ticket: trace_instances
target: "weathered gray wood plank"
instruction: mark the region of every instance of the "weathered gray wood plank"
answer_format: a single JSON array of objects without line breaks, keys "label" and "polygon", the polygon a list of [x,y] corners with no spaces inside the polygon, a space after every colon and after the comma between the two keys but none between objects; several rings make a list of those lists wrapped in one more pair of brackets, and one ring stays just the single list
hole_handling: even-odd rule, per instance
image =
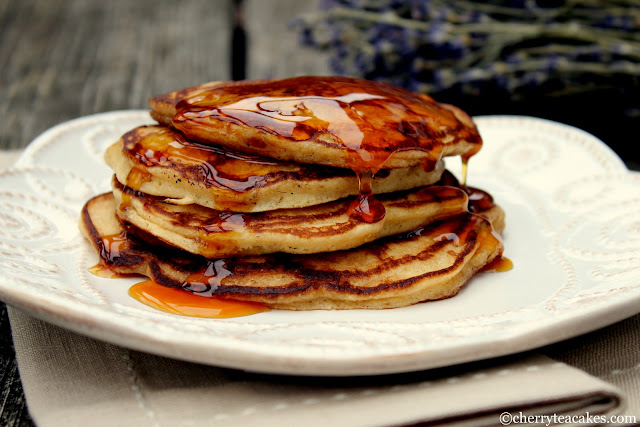
[{"label": "weathered gray wood plank", "polygon": [[290,27],[290,23],[296,18],[303,14],[319,10],[319,0],[311,0],[307,1],[291,0],[268,1],[260,0],[245,0],[245,16],[248,41],[248,55],[247,78],[277,78],[301,75],[328,75],[332,74],[329,67],[328,57],[325,53],[300,46],[297,32]]},{"label": "weathered gray wood plank", "polygon": [[229,79],[230,0],[162,2],[151,0],[113,0],[107,1],[85,0],[10,0],[0,2],[0,148],[15,148],[24,146],[39,133],[57,123],[86,114],[119,109],[145,108],[147,98],[158,93],[210,80]]},{"label": "weathered gray wood plank", "polygon": [[23,426],[31,426],[32,422],[28,412],[12,344],[11,335],[7,314],[7,310],[4,304],[0,304],[0,415],[0,426],[12,427]]}]

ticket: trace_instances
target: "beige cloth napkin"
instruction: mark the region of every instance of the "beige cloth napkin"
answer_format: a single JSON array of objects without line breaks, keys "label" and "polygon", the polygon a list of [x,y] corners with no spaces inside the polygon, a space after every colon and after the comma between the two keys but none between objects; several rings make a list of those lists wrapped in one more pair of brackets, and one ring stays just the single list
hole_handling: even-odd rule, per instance
[{"label": "beige cloth napkin", "polygon": [[[255,426],[285,425],[378,426],[415,424],[484,425],[524,424],[531,420],[543,425],[555,423],[568,424],[563,416],[574,416],[575,423],[584,425],[623,413],[625,396],[630,397],[626,414],[640,415],[640,361],[638,355],[640,339],[640,315],[621,323],[612,340],[608,335],[585,342],[578,338],[565,346],[554,347],[555,356],[587,367],[588,373],[541,355],[523,355],[415,373],[375,377],[321,378],[263,375],[178,361],[133,351],[81,336],[35,319],[16,309],[8,308],[18,364],[30,413],[38,426],[216,426]],[[0,152],[0,167],[12,164],[20,152]]]},{"label": "beige cloth napkin", "polygon": [[[9,310],[19,368],[30,413],[39,426],[110,426],[117,425],[146,426],[283,426],[287,425],[324,426],[383,426],[422,423],[478,426],[522,423],[525,416],[574,416],[593,421],[595,416],[609,417],[622,411],[622,394],[613,386],[563,363],[541,356],[502,359],[415,373],[377,377],[331,378],[294,377],[256,374],[177,361],[126,349],[87,338],[37,320],[16,309]],[[553,419],[541,417],[536,420],[543,425]]]},{"label": "beige cloth napkin", "polygon": [[16,162],[23,150],[0,150],[0,171],[8,168],[12,166]]}]

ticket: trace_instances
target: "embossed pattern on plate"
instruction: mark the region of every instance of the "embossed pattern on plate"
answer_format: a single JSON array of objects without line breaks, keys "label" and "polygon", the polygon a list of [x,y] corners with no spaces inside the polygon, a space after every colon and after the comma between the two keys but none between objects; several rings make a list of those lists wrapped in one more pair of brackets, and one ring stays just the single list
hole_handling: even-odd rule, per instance
[{"label": "embossed pattern on plate", "polygon": [[[640,312],[640,174],[628,172],[620,159],[601,141],[578,129],[545,120],[514,116],[491,116],[475,118],[485,142],[482,151],[469,162],[469,184],[489,190],[506,212],[505,255],[514,261],[515,268],[507,273],[479,274],[455,298],[391,310],[369,310],[296,312],[274,311],[236,319],[205,319],[182,317],[155,311],[128,297],[127,290],[137,279],[100,279],[86,271],[98,259],[76,229],[79,211],[88,197],[108,190],[111,173],[101,158],[103,150],[125,132],[137,125],[152,123],[147,111],[120,111],[85,117],[55,126],[32,142],[14,168],[0,174],[0,275],[0,299],[42,319],[92,337],[144,351],[191,361],[263,372],[320,375],[350,375],[390,373],[437,367],[527,350],[596,329]],[[459,158],[446,159],[448,168],[459,175]]]}]

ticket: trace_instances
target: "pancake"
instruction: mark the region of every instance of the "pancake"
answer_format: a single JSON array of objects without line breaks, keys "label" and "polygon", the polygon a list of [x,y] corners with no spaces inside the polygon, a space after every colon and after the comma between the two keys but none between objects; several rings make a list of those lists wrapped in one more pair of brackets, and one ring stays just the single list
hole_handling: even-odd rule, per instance
[{"label": "pancake", "polygon": [[405,168],[421,165],[429,171],[442,156],[462,155],[469,158],[481,148],[482,140],[470,117],[459,108],[437,102],[428,96],[383,83],[348,77],[295,77],[286,79],[231,82],[212,82],[160,95],[149,100],[153,118],[166,125],[175,127],[191,139],[222,145],[234,150],[281,160],[325,165],[363,171],[376,171],[382,168]]},{"label": "pancake", "polygon": [[[197,204],[213,209],[241,212],[260,212],[286,208],[297,208],[316,205],[355,195],[359,192],[358,178],[351,170],[322,166],[291,163],[234,152],[226,148],[192,142],[176,131],[164,126],[141,126],[126,133],[105,151],[105,161],[114,171],[120,183],[150,195],[166,197],[171,203],[183,205]],[[378,171],[373,181],[373,193],[385,193],[409,189],[432,184],[439,180],[445,165],[440,160],[432,170],[426,171],[419,167]]]},{"label": "pancake", "polygon": [[503,224],[504,213],[496,204],[481,215],[466,213],[408,232],[378,240],[351,250],[312,255],[297,255],[281,254],[214,259],[207,259],[159,244],[151,244],[134,228],[125,229],[115,214],[115,200],[111,194],[103,194],[88,201],[82,212],[80,228],[101,258],[101,262],[113,271],[123,274],[139,274],[147,276],[161,285],[180,288],[205,296],[211,295],[239,300],[261,302],[273,308],[294,310],[367,308],[372,309],[401,307],[424,301],[446,298],[456,295],[473,274],[503,252],[501,240],[492,227],[490,220],[497,224]]},{"label": "pancake", "polygon": [[171,245],[208,258],[216,258],[240,255],[253,255],[280,252],[303,254],[325,252],[349,249],[385,236],[409,231],[432,222],[464,212],[467,208],[467,195],[462,189],[446,186],[431,186],[377,196],[387,211],[384,218],[374,223],[363,222],[349,213],[350,198],[324,204],[295,209],[282,209],[260,213],[237,213],[209,209],[198,205],[176,205],[164,202],[162,198],[147,195],[124,186],[113,179],[113,193],[117,206],[116,212],[120,219],[137,227]]}]

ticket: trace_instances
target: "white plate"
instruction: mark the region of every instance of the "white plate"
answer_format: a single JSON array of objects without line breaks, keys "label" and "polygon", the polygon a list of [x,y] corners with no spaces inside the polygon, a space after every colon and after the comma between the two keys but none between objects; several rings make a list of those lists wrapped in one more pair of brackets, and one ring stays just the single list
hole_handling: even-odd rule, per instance
[{"label": "white plate", "polygon": [[[504,116],[476,118],[486,145],[470,163],[469,184],[489,191],[506,211],[505,254],[516,264],[512,272],[479,274],[454,298],[400,309],[296,312],[274,311],[233,319],[206,319],[183,317],[156,311],[129,298],[126,291],[137,279],[98,279],[86,270],[98,260],[75,226],[81,207],[89,197],[108,190],[111,172],[102,160],[102,151],[123,133],[137,125],[152,122],[146,111],[123,111],[85,117],[56,126],[38,137],[29,147],[13,169],[0,174],[0,299],[48,322],[100,339],[135,349],[191,361],[262,372],[325,375],[383,374],[431,368],[523,351],[587,332],[640,312],[640,175],[628,172],[618,157],[603,143],[587,133],[565,125],[533,118]],[[448,167],[458,174],[459,159],[448,159]]]}]

